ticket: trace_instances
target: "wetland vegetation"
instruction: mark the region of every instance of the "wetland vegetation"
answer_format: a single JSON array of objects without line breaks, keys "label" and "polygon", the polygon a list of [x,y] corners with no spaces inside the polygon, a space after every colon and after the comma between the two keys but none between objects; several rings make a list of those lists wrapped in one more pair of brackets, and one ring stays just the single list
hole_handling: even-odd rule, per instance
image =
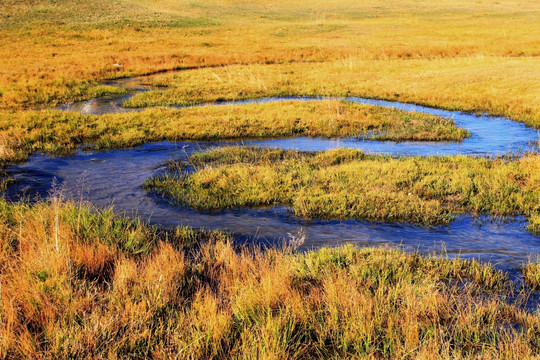
[{"label": "wetland vegetation", "polygon": [[[537,1],[381,1],[363,0],[304,1],[64,0],[0,0],[0,166],[25,160],[31,153],[70,154],[80,147],[97,150],[126,147],[159,140],[211,140],[280,137],[358,137],[376,140],[460,141],[470,136],[450,119],[335,100],[193,107],[179,109],[159,108],[279,96],[358,97],[392,100],[454,110],[504,116],[540,129],[540,7]],[[302,238],[291,238],[293,245],[266,249],[236,242],[231,234],[186,228],[165,229],[85,204],[68,201],[57,195],[35,204],[0,202],[0,358],[447,358],[518,359],[540,357],[540,320],[535,292],[540,286],[540,266],[533,260],[523,264],[523,279],[513,280],[493,265],[387,248],[359,248],[348,246],[299,253],[293,248]],[[287,205],[300,217],[400,221],[429,225],[450,222],[453,214],[468,212],[498,216],[525,214],[532,232],[540,233],[540,157],[535,153],[484,158],[463,156],[393,157],[342,149],[322,153],[233,147],[195,154],[186,162],[169,162],[165,172],[146,181],[147,188],[184,204],[205,210],[235,207]],[[156,73],[147,83],[151,90],[134,95],[122,105],[126,108],[159,107],[135,112],[95,116],[50,109],[58,105],[108,95],[128,95],[130,90],[105,84],[104,80]]]},{"label": "wetland vegetation", "polygon": [[4,163],[23,160],[30,154],[38,151],[53,154],[69,154],[81,146],[98,150],[133,146],[152,141],[211,140],[305,136],[316,137],[356,137],[375,140],[458,141],[470,136],[466,130],[457,128],[452,120],[420,113],[408,112],[376,106],[364,105],[335,100],[325,100],[316,102],[307,101],[303,102],[294,101],[288,102],[200,107],[180,109],[151,109],[140,112],[108,114],[98,116],[55,110],[31,111],[0,113],[0,141]]},{"label": "wetland vegetation", "polygon": [[[163,75],[152,80],[151,85],[168,88],[137,94],[125,103],[125,107],[140,107],[166,105],[185,105],[255,98],[290,96],[353,96],[400,101],[447,109],[509,117],[535,127],[539,127],[540,110],[536,93],[540,91],[534,78],[538,76],[537,58],[518,60],[513,64],[500,59],[482,60],[480,65],[476,59],[470,59],[467,67],[471,73],[461,74],[463,63],[457,60],[450,63],[444,62],[445,70],[437,68],[438,60],[382,61],[365,61],[353,58],[326,62],[270,65],[230,66],[186,71],[172,75]],[[478,78],[489,78],[493,81],[488,87],[478,83]],[[401,89],[396,92],[390,89]]]},{"label": "wetland vegetation", "polygon": [[135,220],[120,219],[109,210],[99,210],[54,198],[32,206],[1,203],[1,321],[0,356],[10,358],[146,358],[309,358],[376,357],[469,358],[525,358],[538,355],[540,319],[524,307],[528,289],[519,290],[505,274],[489,265],[476,262],[407,253],[394,249],[360,249],[350,246],[298,254],[292,246],[264,249],[235,243],[229,235],[219,232],[207,232],[181,228],[164,231]]},{"label": "wetland vegetation", "polygon": [[[342,149],[316,153],[241,147],[228,147],[193,156],[187,164],[170,164],[166,173],[148,180],[145,185],[148,189],[171,198],[176,202],[207,210],[251,206],[264,206],[283,205],[290,206],[296,215],[309,219],[348,219],[352,218],[387,221],[404,221],[427,225],[446,223],[451,220],[453,214],[466,212],[485,213],[500,216],[520,214],[537,217],[540,213],[540,158],[534,154],[515,159],[507,158],[484,159],[460,156],[450,157],[404,157],[394,158],[383,155],[367,155],[358,150]],[[187,173],[182,170],[189,165],[196,170]],[[534,221],[531,230],[535,230]]]}]

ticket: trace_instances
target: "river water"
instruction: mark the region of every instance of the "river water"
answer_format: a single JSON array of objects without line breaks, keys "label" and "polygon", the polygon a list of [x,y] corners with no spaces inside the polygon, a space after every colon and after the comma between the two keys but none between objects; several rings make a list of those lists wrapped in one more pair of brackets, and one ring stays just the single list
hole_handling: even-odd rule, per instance
[{"label": "river water", "polygon": [[[402,156],[413,155],[453,155],[492,156],[538,150],[538,131],[505,118],[484,116],[429,108],[415,105],[351,97],[345,100],[437,115],[453,119],[458,127],[466,128],[472,136],[459,143],[443,142],[403,142],[359,140],[354,138],[340,139],[299,138],[264,140],[248,140],[240,142],[163,142],[143,145],[135,148],[98,152],[79,152],[73,156],[59,157],[37,154],[30,157],[27,162],[10,166],[6,171],[18,181],[5,192],[10,200],[43,198],[49,196],[55,183],[65,197],[89,201],[99,207],[113,206],[115,211],[131,216],[139,216],[161,226],[187,225],[197,228],[227,230],[239,237],[258,242],[274,244],[301,233],[305,236],[304,249],[353,243],[359,246],[373,246],[387,244],[402,246],[408,249],[490,261],[503,269],[513,271],[530,257],[540,254],[540,237],[525,230],[527,223],[521,218],[497,221],[487,216],[482,217],[458,216],[451,224],[427,228],[404,223],[392,223],[357,221],[315,221],[307,222],[292,215],[287,208],[281,207],[266,209],[237,209],[214,212],[203,212],[170,204],[166,201],[148,194],[142,187],[144,181],[162,170],[164,161],[185,158],[194,152],[222,146],[258,146],[310,151],[318,151],[342,147],[357,148],[369,153],[385,153]],[[111,81],[107,84],[126,87],[130,94],[104,97],[65,106],[60,108],[90,114],[132,111],[142,111],[122,108],[121,103],[136,93],[150,89],[142,83],[148,78],[143,77]],[[237,104],[288,100],[315,101],[326,98],[293,97],[247,100],[217,104]]]}]

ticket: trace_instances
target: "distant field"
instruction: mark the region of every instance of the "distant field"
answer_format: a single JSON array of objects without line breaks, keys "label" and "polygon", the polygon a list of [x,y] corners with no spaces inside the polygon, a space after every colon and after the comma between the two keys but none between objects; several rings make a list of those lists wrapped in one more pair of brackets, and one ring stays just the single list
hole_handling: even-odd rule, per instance
[{"label": "distant field", "polygon": [[493,115],[506,116],[540,128],[540,62],[535,58],[490,58],[476,57],[470,58],[397,60],[361,60],[353,58],[323,62],[264,65],[241,65],[185,71],[172,75],[162,75],[152,80],[155,85],[169,87],[164,89],[138,94],[125,104],[129,107],[137,107],[167,105],[188,105],[215,101],[274,96],[294,96],[298,95],[317,96],[355,96],[386,99],[420,104],[435,107],[473,112],[486,112]]},{"label": "distant field", "polygon": [[[25,1],[3,0],[0,13],[0,88],[2,109],[43,106],[94,96],[99,79],[145,73],[174,68],[215,65],[318,62],[307,67],[287,65],[295,73],[291,80],[307,78],[324,80],[329,88],[346,88],[353,81],[352,91],[364,96],[396,99],[471,111],[481,111],[510,116],[534,126],[539,125],[540,67],[540,4],[536,1],[441,1],[437,2],[419,1],[380,2],[376,1],[274,1],[270,2],[202,1],[69,0],[65,1],[41,0]],[[320,90],[320,84],[315,84],[311,91]]]}]

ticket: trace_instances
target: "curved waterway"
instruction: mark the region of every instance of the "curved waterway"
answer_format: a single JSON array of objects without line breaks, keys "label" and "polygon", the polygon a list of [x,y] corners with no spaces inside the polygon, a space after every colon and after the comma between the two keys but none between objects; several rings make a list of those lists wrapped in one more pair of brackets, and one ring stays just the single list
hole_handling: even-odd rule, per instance
[{"label": "curved waterway", "polygon": [[[491,156],[537,150],[538,131],[505,118],[474,115],[394,102],[356,98],[344,98],[350,101],[428,113],[453,119],[458,127],[466,128],[473,136],[459,143],[370,141],[351,138],[341,139],[300,138],[231,142],[163,142],[143,145],[135,148],[100,152],[82,152],[66,157],[54,157],[40,154],[32,155],[26,163],[11,166],[7,172],[18,181],[5,192],[10,200],[42,198],[51,193],[53,183],[57,183],[65,197],[87,200],[99,207],[114,206],[115,211],[148,219],[151,223],[166,227],[184,225],[198,228],[227,230],[242,238],[272,244],[300,233],[305,235],[304,249],[352,243],[361,246],[392,244],[423,252],[445,253],[451,256],[459,255],[463,258],[474,258],[495,263],[504,270],[514,270],[530,257],[540,254],[540,237],[527,231],[525,221],[519,218],[503,222],[493,220],[489,217],[474,218],[460,215],[451,224],[428,228],[402,223],[390,223],[359,221],[317,221],[307,222],[292,215],[283,207],[267,209],[239,209],[214,212],[202,212],[170,204],[166,201],[147,194],[142,187],[145,180],[161,171],[164,162],[171,159],[184,159],[192,153],[215,147],[238,145],[317,151],[343,147],[357,148],[369,153],[388,153],[394,155],[457,155]],[[99,98],[62,107],[64,109],[94,114],[141,110],[123,109],[121,103],[138,92],[149,90],[143,83],[147,77],[110,81],[109,85],[122,86],[131,90],[129,94]],[[239,101],[232,104],[289,100],[314,101],[322,98],[274,98]]]},{"label": "curved waterway", "polygon": [[[339,147],[357,148],[369,153],[385,153],[395,155],[456,155],[493,156],[512,153],[517,154],[538,149],[538,142],[540,138],[540,132],[521,123],[505,118],[436,109],[418,105],[389,101],[369,99],[357,97],[345,97],[340,99],[357,103],[387,107],[413,112],[420,112],[452,119],[458,127],[468,130],[472,136],[460,142],[402,142],[363,140],[358,138],[336,139],[323,139],[303,138],[274,140],[258,144],[260,146],[269,146],[283,148],[291,148],[308,151],[326,150]],[[109,81],[104,84],[129,89],[129,94],[114,95],[93,99],[59,107],[60,109],[96,115],[112,113],[143,111],[144,108],[131,109],[121,107],[122,103],[138,93],[153,90],[145,84],[155,74],[147,77],[138,77]],[[253,103],[262,103],[286,101],[318,101],[337,98],[327,97],[272,97],[268,98],[242,100],[198,105],[196,106],[237,105]]]}]

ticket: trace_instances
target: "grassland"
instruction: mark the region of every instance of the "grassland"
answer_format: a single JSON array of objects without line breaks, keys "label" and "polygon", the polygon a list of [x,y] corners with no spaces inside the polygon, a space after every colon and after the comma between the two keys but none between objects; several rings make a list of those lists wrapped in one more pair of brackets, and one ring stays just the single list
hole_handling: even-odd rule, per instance
[{"label": "grassland", "polygon": [[[351,59],[318,63],[300,63],[269,65],[233,66],[193,70],[153,78],[153,84],[170,88],[138,94],[125,103],[125,107],[140,107],[164,105],[188,105],[228,100],[234,100],[278,96],[354,96],[401,101],[441,108],[509,117],[535,127],[540,127],[539,82],[539,61],[535,58],[484,59],[467,59],[467,64],[463,65],[463,59],[441,60],[433,59],[374,61]],[[490,78],[490,83],[483,83],[486,78]]]},{"label": "grassland", "polygon": [[114,114],[95,116],[63,111],[18,111],[0,114],[0,142],[4,163],[25,159],[28,154],[38,151],[54,154],[68,154],[84,144],[87,148],[106,149],[139,145],[145,142],[168,140],[172,141],[189,140],[213,140],[302,136],[319,137],[357,137],[376,140],[406,140],[459,141],[470,135],[463,129],[457,129],[452,120],[424,114],[407,112],[375,106],[368,106],[332,100],[317,102],[294,102],[200,107],[175,110],[171,109],[152,109],[141,112]]},{"label": "grassland", "polygon": [[[511,302],[506,295],[512,285],[505,273],[475,262],[409,254],[393,249],[357,249],[351,246],[297,254],[292,248],[260,250],[256,248],[236,245],[227,234],[199,232],[184,228],[163,231],[138,221],[118,218],[109,211],[96,210],[84,205],[63,202],[55,199],[32,206],[0,203],[1,247],[0,357],[15,358],[240,358],[332,358],[355,357],[378,358],[492,358],[517,359],[539,356],[539,317],[526,311],[521,300]],[[527,293],[516,293],[514,299],[523,298]]]},{"label": "grassland", "polygon": [[[45,106],[91,97],[98,91],[117,91],[98,87],[100,79],[148,73],[166,69],[234,65],[255,65],[231,69],[216,69],[215,74],[225,80],[228,75],[244,80],[253,72],[255,82],[266,85],[270,91],[282,90],[321,95],[347,93],[376,98],[396,99],[441,107],[505,115],[538,127],[540,31],[537,26],[540,7],[536,1],[440,1],[436,3],[425,1],[402,1],[382,4],[370,0],[325,2],[276,0],[271,2],[211,1],[200,2],[163,0],[158,1],[128,0],[70,0],[60,3],[50,0],[3,0],[0,18],[0,57],[3,63],[0,79],[1,106],[6,109]],[[215,77],[211,70],[189,72],[188,82],[209,90],[212,84],[199,79]],[[179,86],[170,101],[179,102],[192,99]],[[163,102],[158,93],[137,99],[137,104]],[[238,96],[238,89],[233,78],[222,96],[231,92]],[[287,78],[294,84],[287,86],[278,82]],[[263,64],[273,64],[268,71],[259,68]],[[246,96],[254,95],[246,88]]]},{"label": "grassland", "polygon": [[[485,159],[460,156],[454,157],[413,157],[393,158],[383,155],[369,156],[357,150],[340,149],[317,153],[306,153],[269,149],[228,147],[193,156],[190,164],[196,171],[189,173],[180,172],[181,166],[169,167],[169,171],[148,180],[145,185],[148,189],[164,195],[177,202],[201,209],[217,209],[256,206],[286,205],[291,207],[296,215],[309,219],[347,219],[351,218],[390,221],[405,221],[427,225],[450,222],[453,214],[466,212],[483,213],[501,216],[522,214],[536,219],[540,212],[540,157],[532,155],[514,160],[504,158],[494,159]],[[533,220],[531,230],[535,229]]]},{"label": "grassland", "polygon": [[[0,21],[0,117],[4,123],[19,124],[21,120],[38,116],[33,112],[22,114],[12,112],[45,107],[126,90],[100,84],[101,80],[175,69],[192,69],[173,75],[163,75],[153,80],[154,85],[166,85],[170,88],[138,95],[125,106],[181,105],[215,101],[287,95],[359,96],[425,104],[430,106],[507,116],[538,128],[540,119],[539,78],[540,31],[537,26],[540,10],[536,1],[505,2],[418,2],[405,0],[382,6],[375,1],[295,2],[277,0],[272,2],[207,1],[203,2],[124,0],[68,0],[61,3],[51,0],[5,0],[1,2]],[[181,131],[168,131],[166,135],[140,126],[137,120],[131,128],[120,116],[118,121],[102,118],[111,134],[108,139],[88,138],[102,146],[128,146],[178,135]],[[71,142],[34,144],[22,131],[13,138],[2,138],[2,162],[24,159],[30,148],[43,151],[63,147],[69,150],[80,144],[80,136],[68,136]],[[289,129],[310,136],[320,135],[297,127],[263,131],[247,123],[236,135],[220,128],[236,129],[219,121],[219,130],[188,126],[185,137],[229,137],[290,136]],[[429,132],[418,135],[405,134],[391,137],[404,140],[409,138],[455,140],[464,134]],[[43,113],[44,120],[30,122],[44,128],[32,131],[48,134],[51,114]],[[77,128],[75,134],[94,130]],[[53,126],[60,133],[71,130]],[[335,136],[326,129],[321,136]],[[158,112],[156,116],[171,117]],[[320,115],[326,119],[327,110]],[[196,136],[193,129],[201,129]]]},{"label": "grassland", "polygon": [[[505,116],[540,128],[540,6],[538,1],[403,0],[383,3],[373,0],[293,1],[77,0],[0,0],[0,166],[22,160],[35,151],[57,154],[71,153],[79,146],[107,149],[163,140],[203,140],[303,136],[339,137],[364,136],[378,139],[459,141],[468,134],[441,118],[338,102],[268,104],[180,109],[151,109],[136,113],[95,116],[49,110],[51,106],[108,94],[123,94],[127,90],[101,84],[102,80],[177,69],[183,71],[152,78],[153,91],[133,97],[125,106],[181,105],[272,96],[357,96],[395,100],[443,108]],[[324,358],[524,359],[540,356],[540,316],[524,304],[529,294],[489,264],[406,253],[395,249],[357,249],[352,246],[299,253],[290,247],[265,249],[236,244],[229,234],[181,229],[162,229],[114,215],[112,210],[101,210],[56,198],[32,205],[0,203],[0,358]],[[310,153],[233,148],[195,155],[188,164],[196,170],[187,176],[184,163],[170,163],[166,174],[147,181],[147,187],[196,208],[289,205],[297,215],[309,218],[358,218],[431,224],[451,221],[452,214],[466,212],[528,216],[531,231],[540,232],[540,160],[534,153],[520,158],[477,159],[465,157],[393,158],[346,150]],[[532,261],[523,267],[525,283],[537,289],[540,267]]]}]

